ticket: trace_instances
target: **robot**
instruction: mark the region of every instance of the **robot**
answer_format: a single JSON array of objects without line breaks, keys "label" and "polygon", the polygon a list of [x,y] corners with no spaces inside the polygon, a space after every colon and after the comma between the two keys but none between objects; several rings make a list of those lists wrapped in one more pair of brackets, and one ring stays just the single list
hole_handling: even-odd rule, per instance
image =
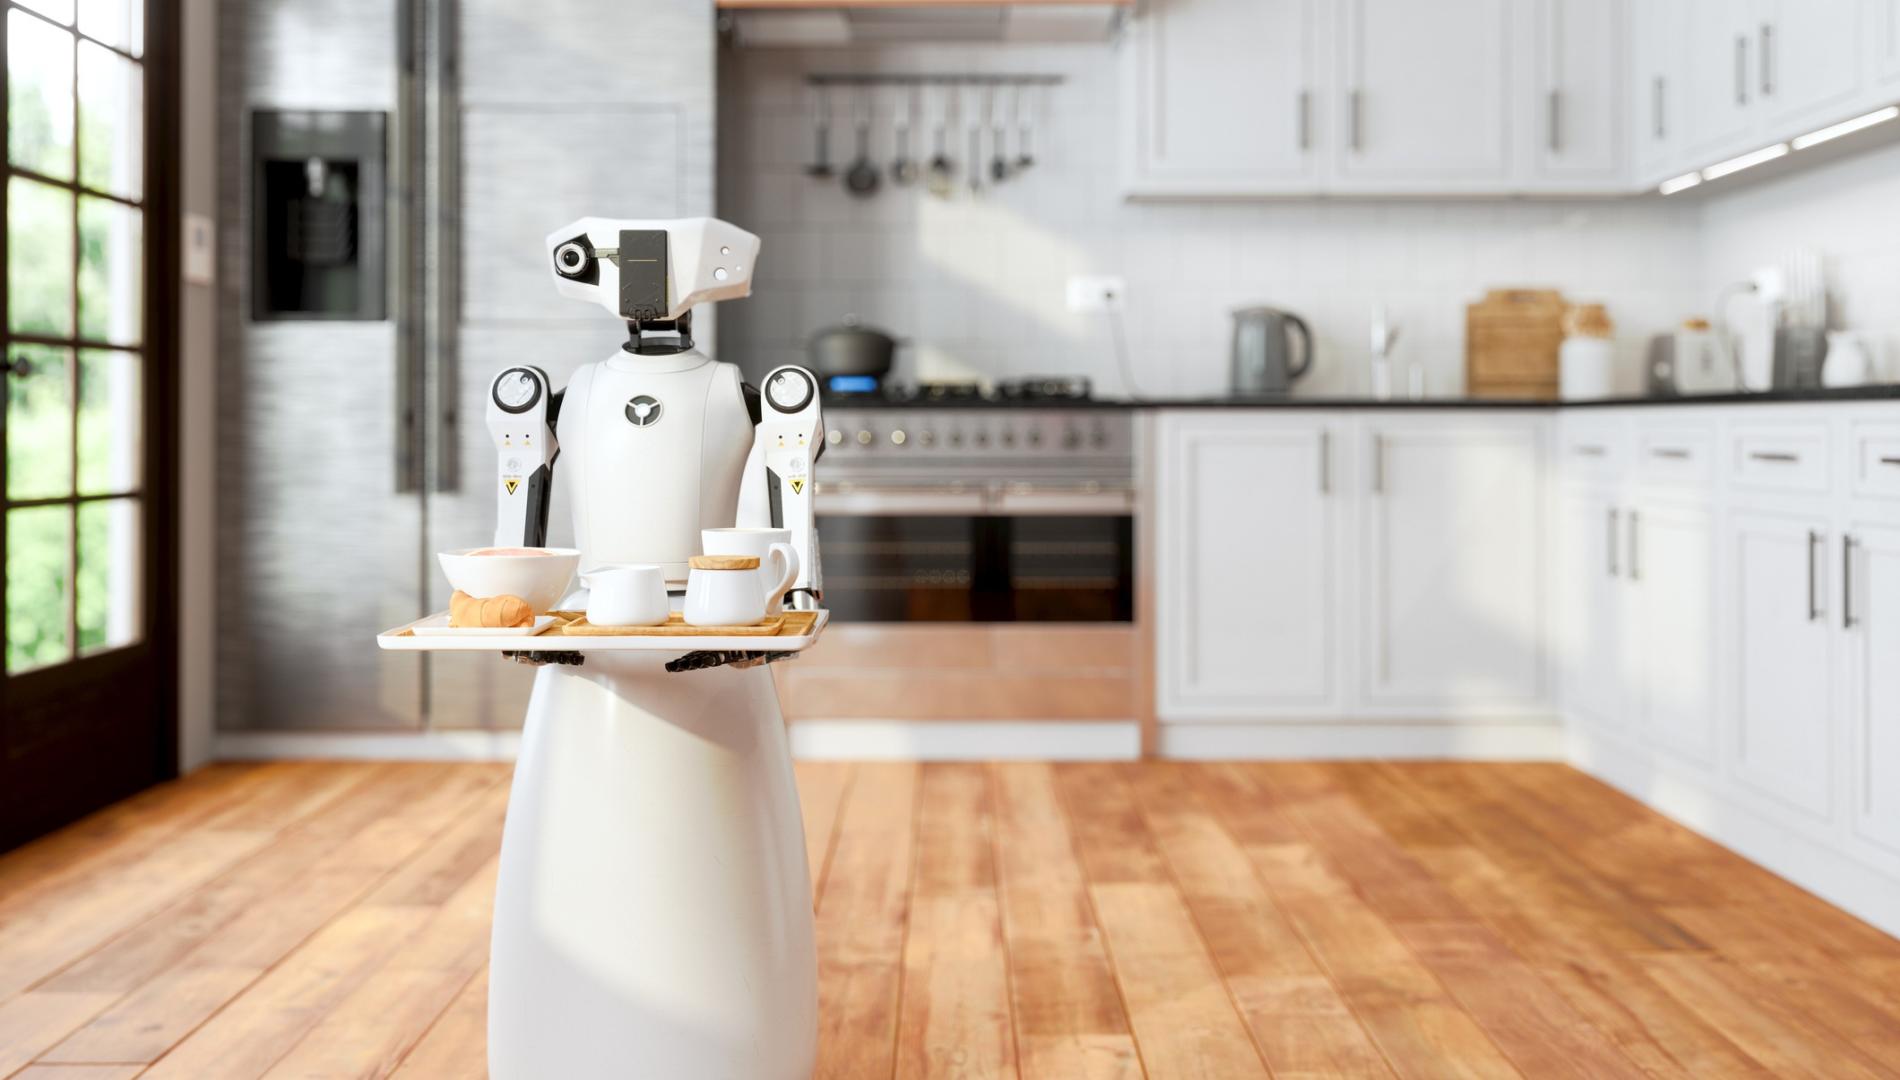
[{"label": "robot", "polygon": [[[663,652],[594,652],[519,656],[538,664],[505,824],[492,931],[488,1034],[490,1075],[498,1080],[651,1077],[757,1080],[810,1077],[816,1049],[816,961],[805,845],[785,730],[769,671],[746,654],[700,654],[707,667],[673,673]],[[662,565],[671,590],[681,590],[702,528],[735,525],[789,527],[801,567],[787,606],[816,608],[822,582],[812,515],[812,466],[822,448],[817,382],[792,365],[772,370],[760,393],[692,346],[692,307],[748,295],[759,238],[714,218],[650,221],[585,218],[548,236],[546,256],[561,294],[598,303],[626,321],[630,338],[615,355],[582,367],[559,389],[538,366],[510,367],[493,380],[486,418],[497,449],[497,546],[544,544],[556,463],[565,474],[582,569],[627,561]]]}]

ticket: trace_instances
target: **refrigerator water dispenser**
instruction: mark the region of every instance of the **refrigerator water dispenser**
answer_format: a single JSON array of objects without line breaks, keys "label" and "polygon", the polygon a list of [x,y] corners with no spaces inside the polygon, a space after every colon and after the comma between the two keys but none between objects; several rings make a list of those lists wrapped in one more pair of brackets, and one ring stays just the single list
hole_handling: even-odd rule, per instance
[{"label": "refrigerator water dispenser", "polygon": [[385,259],[385,113],[373,112],[259,111],[253,113],[252,168],[252,316],[254,320],[382,320],[386,316]]}]

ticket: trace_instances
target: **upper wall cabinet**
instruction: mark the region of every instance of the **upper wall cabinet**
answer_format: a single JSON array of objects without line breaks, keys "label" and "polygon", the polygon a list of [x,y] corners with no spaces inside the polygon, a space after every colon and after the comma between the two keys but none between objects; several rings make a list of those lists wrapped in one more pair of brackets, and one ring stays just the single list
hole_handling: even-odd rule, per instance
[{"label": "upper wall cabinet", "polygon": [[1632,157],[1638,183],[1651,183],[1666,176],[1680,157],[1685,128],[1685,92],[1684,64],[1688,38],[1688,0],[1649,0],[1634,5],[1631,12],[1631,70],[1633,82],[1630,104]]},{"label": "upper wall cabinet", "polygon": [[1513,6],[1505,0],[1450,0],[1426,5],[1406,0],[1346,0],[1340,6],[1338,100],[1341,106],[1333,155],[1339,188],[1352,189],[1462,191],[1510,186],[1513,53],[1510,47]]},{"label": "upper wall cabinet", "polygon": [[1312,190],[1317,180],[1313,134],[1316,80],[1315,0],[1154,0],[1134,24],[1127,56],[1129,97],[1135,103],[1125,132],[1130,188],[1141,194],[1245,195]]},{"label": "upper wall cabinet", "polygon": [[1540,107],[1532,124],[1534,155],[1533,181],[1560,189],[1600,190],[1623,186],[1628,155],[1625,124],[1624,5],[1591,0],[1547,0],[1535,6],[1535,87],[1542,95],[1532,100]]}]

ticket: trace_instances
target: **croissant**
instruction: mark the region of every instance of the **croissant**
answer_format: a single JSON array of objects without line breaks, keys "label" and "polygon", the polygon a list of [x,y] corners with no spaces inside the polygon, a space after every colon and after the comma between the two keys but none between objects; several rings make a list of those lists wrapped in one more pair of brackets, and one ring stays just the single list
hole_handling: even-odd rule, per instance
[{"label": "croissant", "polygon": [[533,625],[534,615],[529,605],[521,598],[511,595],[477,598],[458,590],[452,594],[449,612],[449,626],[454,627],[520,627]]}]

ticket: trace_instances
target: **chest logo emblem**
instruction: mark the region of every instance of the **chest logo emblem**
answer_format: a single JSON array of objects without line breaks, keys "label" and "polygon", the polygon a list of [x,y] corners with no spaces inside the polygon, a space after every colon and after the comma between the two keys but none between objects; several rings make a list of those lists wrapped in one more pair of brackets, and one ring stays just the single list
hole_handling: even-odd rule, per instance
[{"label": "chest logo emblem", "polygon": [[653,397],[646,395],[640,395],[629,400],[624,410],[627,421],[638,427],[651,426],[659,421],[662,415],[662,403]]}]

